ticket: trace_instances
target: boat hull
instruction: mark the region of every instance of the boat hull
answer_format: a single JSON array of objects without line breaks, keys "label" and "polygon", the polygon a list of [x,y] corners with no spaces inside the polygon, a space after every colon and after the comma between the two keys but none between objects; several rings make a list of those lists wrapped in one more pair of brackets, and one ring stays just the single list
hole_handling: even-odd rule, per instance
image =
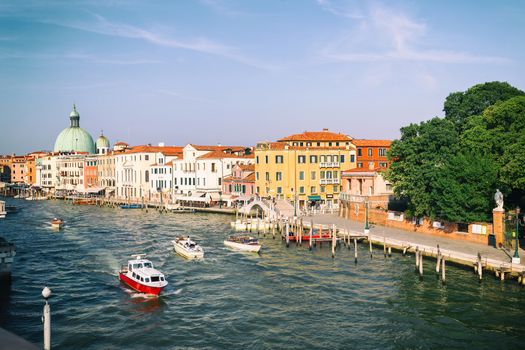
[{"label": "boat hull", "polygon": [[246,252],[251,252],[258,253],[260,250],[262,246],[260,245],[251,245],[234,242],[226,240],[225,239],[224,244],[224,245],[233,249]]},{"label": "boat hull", "polygon": [[119,275],[119,279],[125,284],[134,290],[138,292],[147,294],[158,295],[162,292],[162,287],[157,287],[147,286],[139,283],[126,276],[124,273],[120,272]]},{"label": "boat hull", "polygon": [[178,254],[185,258],[190,259],[200,259],[204,257],[204,252],[195,252],[189,251],[185,249],[177,244],[174,244],[174,248],[177,254]]}]

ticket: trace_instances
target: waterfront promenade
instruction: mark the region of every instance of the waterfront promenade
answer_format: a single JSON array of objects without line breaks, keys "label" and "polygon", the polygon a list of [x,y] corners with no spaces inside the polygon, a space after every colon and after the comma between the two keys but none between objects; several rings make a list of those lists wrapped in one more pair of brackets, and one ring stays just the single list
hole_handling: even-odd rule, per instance
[{"label": "waterfront promenade", "polygon": [[[371,236],[381,236],[389,239],[393,239],[410,243],[412,247],[415,245],[435,247],[439,244],[441,249],[457,252],[462,254],[475,255],[479,252],[483,258],[493,259],[505,263],[510,263],[511,257],[515,251],[509,252],[489,246],[468,242],[461,241],[419,233],[376,225],[371,225],[370,230]],[[339,229],[363,232],[363,223],[342,218],[335,214],[320,214],[312,217],[315,224],[328,225],[335,224]],[[521,266],[525,268],[525,250],[520,248]]]}]

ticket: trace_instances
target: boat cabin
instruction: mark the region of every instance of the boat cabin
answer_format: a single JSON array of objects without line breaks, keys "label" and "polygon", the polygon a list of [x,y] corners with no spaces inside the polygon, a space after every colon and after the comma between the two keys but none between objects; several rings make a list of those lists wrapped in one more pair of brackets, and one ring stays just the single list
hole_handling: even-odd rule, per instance
[{"label": "boat cabin", "polygon": [[152,263],[148,260],[144,259],[129,260],[128,263],[127,269],[130,273],[131,277],[138,281],[145,283],[158,282],[164,282],[165,280],[164,275],[154,268]]}]

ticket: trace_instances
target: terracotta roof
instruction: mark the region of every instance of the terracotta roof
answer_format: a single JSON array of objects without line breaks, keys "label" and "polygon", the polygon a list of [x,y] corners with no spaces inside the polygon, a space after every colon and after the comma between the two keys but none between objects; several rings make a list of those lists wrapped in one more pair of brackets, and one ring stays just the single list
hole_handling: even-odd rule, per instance
[{"label": "terracotta roof", "polygon": [[190,144],[191,146],[197,150],[204,151],[217,151],[232,150],[232,152],[237,152],[242,151],[250,147],[240,146],[223,146],[215,145],[217,146],[198,145]]},{"label": "terracotta roof", "polygon": [[353,139],[346,135],[339,133],[334,133],[329,131],[326,129],[319,132],[310,132],[306,131],[300,134],[295,134],[291,135],[277,141],[281,142],[286,141],[350,141]]},{"label": "terracotta roof", "polygon": [[356,146],[361,147],[390,147],[390,146],[392,142],[391,140],[379,140],[355,139],[352,141]]},{"label": "terracotta roof", "polygon": [[245,164],[241,164],[237,166],[243,171],[255,171],[255,166],[254,164],[250,164],[244,165]]},{"label": "terracotta roof", "polygon": [[[291,146],[285,143],[281,142],[273,142],[268,144],[269,146],[269,150],[283,150],[287,147],[288,150],[308,150],[306,149],[313,150],[346,150],[347,145],[334,146],[299,146]],[[352,150],[354,147],[352,144],[348,145]],[[259,150],[262,151],[266,151],[264,150]]]},{"label": "terracotta roof", "polygon": [[201,156],[196,159],[213,159],[232,158],[253,158],[253,155],[245,156],[238,156],[234,154],[226,153],[222,151],[218,150],[215,150]]},{"label": "terracotta roof", "polygon": [[252,173],[250,174],[243,179],[244,180],[248,182],[255,182],[255,173]]},{"label": "terracotta roof", "polygon": [[129,146],[129,144],[126,144],[128,143],[121,141],[119,141],[115,143],[114,146],[121,145]]},{"label": "terracotta roof", "polygon": [[181,154],[182,152],[183,147],[177,146],[154,146],[144,145],[140,145],[138,146],[134,146],[130,149],[124,152],[125,153],[161,153],[165,155],[174,156]]}]

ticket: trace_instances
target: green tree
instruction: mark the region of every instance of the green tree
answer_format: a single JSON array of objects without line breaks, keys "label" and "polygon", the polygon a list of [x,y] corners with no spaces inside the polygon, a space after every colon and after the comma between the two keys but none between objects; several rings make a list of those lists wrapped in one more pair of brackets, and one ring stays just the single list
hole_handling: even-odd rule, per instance
[{"label": "green tree", "polygon": [[435,180],[439,177],[449,158],[458,152],[458,135],[452,122],[448,120],[435,117],[429,121],[411,125],[401,128],[401,139],[393,141],[389,157],[393,161],[385,176],[394,186],[394,190],[397,197],[408,198],[407,214],[411,216],[424,216],[437,217],[435,185]]},{"label": "green tree", "polygon": [[458,92],[452,93],[445,99],[444,106],[445,118],[450,120],[455,124],[459,131],[463,131],[466,123],[470,117],[479,115],[488,107],[499,101],[504,101],[512,97],[525,95],[525,93],[505,82],[494,81],[476,85],[463,92]]}]

